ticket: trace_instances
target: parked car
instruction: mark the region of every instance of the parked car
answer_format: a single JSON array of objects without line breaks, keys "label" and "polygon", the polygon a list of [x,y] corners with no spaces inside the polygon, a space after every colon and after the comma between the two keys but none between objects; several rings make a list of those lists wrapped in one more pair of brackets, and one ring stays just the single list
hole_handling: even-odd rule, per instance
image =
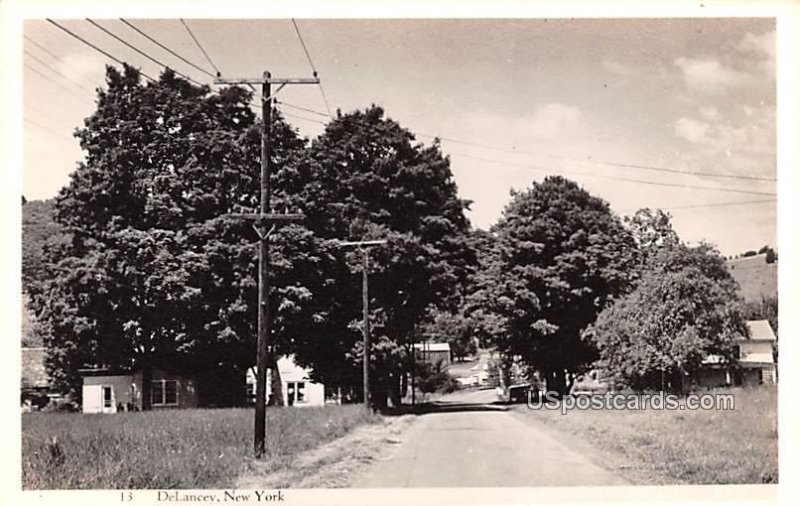
[{"label": "parked car", "polygon": [[506,403],[527,403],[529,398],[529,393],[533,396],[532,400],[538,400],[539,390],[531,387],[531,383],[518,383],[505,388],[499,387],[496,390],[499,400]]}]

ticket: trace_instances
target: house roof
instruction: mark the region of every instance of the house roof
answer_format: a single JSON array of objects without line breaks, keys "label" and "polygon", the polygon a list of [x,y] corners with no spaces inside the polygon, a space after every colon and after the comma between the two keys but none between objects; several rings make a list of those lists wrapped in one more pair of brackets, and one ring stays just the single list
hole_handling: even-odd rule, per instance
[{"label": "house roof", "polygon": [[44,365],[44,361],[46,349],[41,346],[36,348],[22,348],[22,368],[21,373],[23,385],[27,387],[40,388],[49,387],[49,379]]},{"label": "house roof", "polygon": [[750,333],[750,340],[767,341],[776,341],[775,335],[768,321],[766,320],[752,320],[746,322]]},{"label": "house roof", "polygon": [[438,352],[445,351],[450,352],[450,347],[449,343],[436,343],[430,342],[432,343],[415,343],[414,348],[419,350],[428,351]]}]

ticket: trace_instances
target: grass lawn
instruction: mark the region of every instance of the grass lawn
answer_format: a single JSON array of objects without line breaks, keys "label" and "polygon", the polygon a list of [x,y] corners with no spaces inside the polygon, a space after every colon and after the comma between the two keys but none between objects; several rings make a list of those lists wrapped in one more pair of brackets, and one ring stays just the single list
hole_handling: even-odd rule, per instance
[{"label": "grass lawn", "polygon": [[[56,413],[31,413],[22,415],[22,484],[24,489],[125,489],[180,488],[231,488],[240,474],[255,466],[252,454],[253,409],[198,409],[123,413],[107,415]],[[289,468],[295,455],[343,435],[357,426],[374,420],[358,405],[300,408],[272,408],[267,410],[267,456],[257,469],[269,472]]]},{"label": "grass lawn", "polygon": [[743,484],[778,483],[777,391],[775,387],[720,390],[711,393],[733,393],[735,397],[735,410],[722,411],[610,410],[573,410],[562,416],[559,410],[529,410],[525,405],[518,408],[517,412],[529,420],[542,422],[554,430],[567,433],[572,441],[586,445],[608,467],[629,478],[632,482],[646,484]]}]

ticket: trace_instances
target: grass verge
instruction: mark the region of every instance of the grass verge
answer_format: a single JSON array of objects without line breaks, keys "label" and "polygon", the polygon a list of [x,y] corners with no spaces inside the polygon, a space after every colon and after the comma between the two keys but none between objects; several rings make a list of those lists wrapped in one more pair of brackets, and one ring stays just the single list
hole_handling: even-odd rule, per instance
[{"label": "grass verge", "polygon": [[656,410],[573,410],[562,416],[560,410],[530,410],[524,406],[516,408],[517,413],[534,422],[542,422],[551,430],[568,434],[578,440],[577,444],[587,444],[604,458],[606,467],[613,468],[634,482],[645,484],[745,484],[778,483],[777,388],[772,387],[721,390],[713,393],[733,393],[735,397],[735,410],[684,410],[678,411]]},{"label": "grass verge", "polygon": [[[22,484],[24,489],[115,489],[230,488],[252,460],[253,409],[199,409],[122,413],[111,415],[99,415],[56,413],[31,413],[22,415]],[[301,408],[273,408],[267,410],[266,456],[258,467],[267,473],[288,468],[296,455],[343,435],[359,425],[375,420],[360,405]]]}]

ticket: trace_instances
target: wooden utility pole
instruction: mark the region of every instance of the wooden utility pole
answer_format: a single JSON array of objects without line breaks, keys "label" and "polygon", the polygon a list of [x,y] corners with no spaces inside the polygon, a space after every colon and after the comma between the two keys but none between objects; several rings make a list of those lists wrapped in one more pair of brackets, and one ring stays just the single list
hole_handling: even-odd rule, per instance
[{"label": "wooden utility pole", "polygon": [[309,79],[302,78],[274,79],[267,70],[260,79],[246,78],[224,79],[218,76],[214,83],[232,85],[245,84],[250,85],[261,84],[262,88],[261,104],[262,108],[260,194],[260,208],[258,214],[231,214],[227,216],[236,219],[253,220],[255,230],[259,237],[259,276],[257,354],[255,418],[254,425],[254,449],[256,458],[262,458],[265,450],[266,422],[266,380],[270,354],[269,285],[269,237],[279,222],[300,221],[305,217],[301,214],[272,214],[270,207],[271,187],[270,183],[271,165],[271,114],[272,102],[271,84],[280,84],[279,90],[288,84],[318,84],[320,80],[316,77]]},{"label": "wooden utility pole", "polygon": [[371,409],[369,386],[369,357],[370,343],[369,310],[368,278],[369,258],[368,247],[371,246],[386,244],[386,240],[373,240],[371,241],[360,241],[340,242],[339,246],[355,246],[359,248],[362,253],[362,297],[363,319],[362,327],[363,339],[363,394],[365,407],[369,412]]}]

